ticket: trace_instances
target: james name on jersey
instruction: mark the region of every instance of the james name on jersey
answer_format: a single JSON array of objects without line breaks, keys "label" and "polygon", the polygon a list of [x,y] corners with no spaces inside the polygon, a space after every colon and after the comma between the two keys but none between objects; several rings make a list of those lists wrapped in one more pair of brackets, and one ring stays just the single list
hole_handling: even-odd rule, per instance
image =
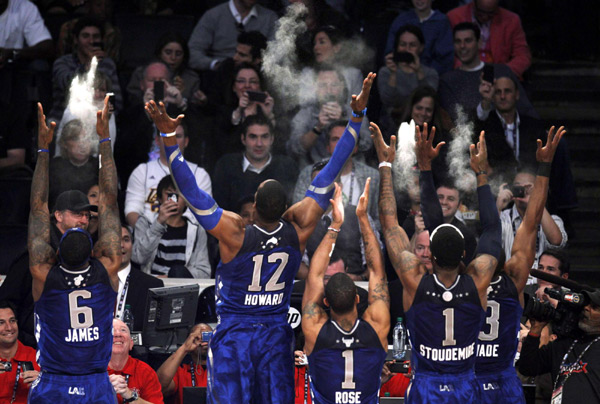
[{"label": "james name on jersey", "polygon": [[99,340],[100,336],[98,327],[89,327],[87,328],[79,328],[75,329],[71,328],[69,329],[66,337],[65,338],[65,342],[87,342],[92,341]]}]

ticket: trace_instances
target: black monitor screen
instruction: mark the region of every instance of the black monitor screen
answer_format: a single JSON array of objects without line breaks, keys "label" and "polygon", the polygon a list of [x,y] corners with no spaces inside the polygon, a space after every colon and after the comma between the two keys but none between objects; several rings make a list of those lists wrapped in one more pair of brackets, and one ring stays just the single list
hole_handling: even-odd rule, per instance
[{"label": "black monitor screen", "polygon": [[147,296],[145,323],[144,321],[143,343],[147,346],[162,346],[164,347],[180,345],[184,342],[190,329],[194,325],[198,301],[199,289],[199,284],[186,285],[169,287],[151,288]]}]

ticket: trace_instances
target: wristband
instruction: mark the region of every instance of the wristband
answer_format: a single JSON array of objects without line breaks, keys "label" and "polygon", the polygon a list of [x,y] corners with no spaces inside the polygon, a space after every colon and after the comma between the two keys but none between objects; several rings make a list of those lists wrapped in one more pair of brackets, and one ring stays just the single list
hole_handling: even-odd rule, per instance
[{"label": "wristband", "polygon": [[327,231],[328,229],[328,231],[332,231],[336,233],[339,233],[340,231],[340,229],[336,229],[332,227],[328,227]]},{"label": "wristband", "polygon": [[160,136],[163,137],[171,137],[176,135],[176,132],[166,133],[167,134],[160,132]]},{"label": "wristband", "polygon": [[365,108],[361,111],[352,111],[352,116],[356,118],[363,118],[367,111],[367,108]]},{"label": "wristband", "polygon": [[312,129],[312,131],[316,134],[320,136],[322,134],[322,130],[317,129],[317,128],[316,124]]},{"label": "wristband", "polygon": [[551,172],[551,163],[547,162],[540,162],[539,164],[538,162],[537,175],[540,176],[549,177]]},{"label": "wristband", "polygon": [[379,162],[378,168],[387,167],[391,168],[392,166],[393,165],[389,162],[381,162],[380,164]]},{"label": "wristband", "polygon": [[109,137],[107,138],[101,139],[99,142],[100,144],[106,142],[110,142],[111,140],[111,138]]},{"label": "wristband", "polygon": [[482,170],[478,172],[477,171],[476,176],[483,175],[487,175],[487,171],[483,170]]},{"label": "wristband", "polygon": [[37,150],[38,154],[40,152],[44,152],[49,153],[49,150],[47,149],[41,148]]},{"label": "wristband", "polygon": [[529,332],[527,336],[534,338],[540,338],[540,335],[535,334],[531,332]]}]

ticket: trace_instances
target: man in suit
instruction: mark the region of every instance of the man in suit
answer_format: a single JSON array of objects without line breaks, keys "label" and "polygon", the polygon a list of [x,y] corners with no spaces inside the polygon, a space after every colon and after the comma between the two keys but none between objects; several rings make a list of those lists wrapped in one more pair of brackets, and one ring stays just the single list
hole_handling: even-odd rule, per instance
[{"label": "man in suit", "polygon": [[121,240],[122,262],[118,273],[119,281],[119,288],[117,298],[115,317],[122,318],[125,305],[129,304],[132,310],[134,321],[133,329],[136,331],[142,331],[144,322],[145,314],[146,298],[149,288],[164,287],[163,281],[155,277],[142,272],[139,265],[131,261],[132,249],[133,244],[132,235],[128,228],[124,224],[121,227]]}]

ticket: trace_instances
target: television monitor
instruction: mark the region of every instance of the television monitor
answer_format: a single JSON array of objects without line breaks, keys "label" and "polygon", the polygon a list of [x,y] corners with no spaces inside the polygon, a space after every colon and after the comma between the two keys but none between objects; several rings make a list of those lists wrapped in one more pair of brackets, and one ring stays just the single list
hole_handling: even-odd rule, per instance
[{"label": "television monitor", "polygon": [[184,343],[192,326],[194,325],[198,301],[199,289],[199,284],[191,284],[179,286],[150,288],[147,297],[142,341],[146,346],[167,352],[171,352]]}]

